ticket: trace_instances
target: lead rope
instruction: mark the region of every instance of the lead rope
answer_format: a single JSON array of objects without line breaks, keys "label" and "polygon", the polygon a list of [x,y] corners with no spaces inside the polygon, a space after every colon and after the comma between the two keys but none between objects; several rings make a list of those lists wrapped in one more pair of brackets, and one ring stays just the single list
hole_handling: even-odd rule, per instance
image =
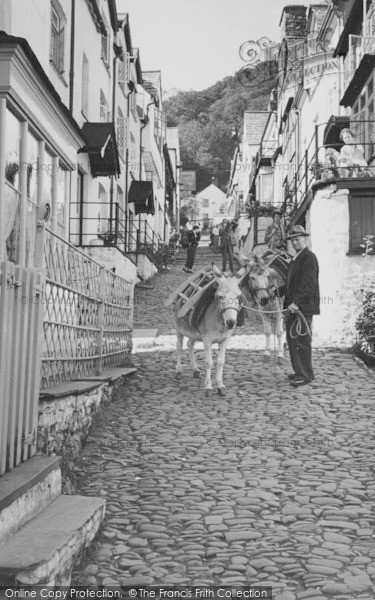
[{"label": "lead rope", "polygon": [[[299,336],[302,337],[309,335],[312,339],[312,335],[310,327],[305,317],[299,309],[296,313],[297,317],[294,321],[291,327],[290,332],[290,336],[294,339]],[[257,308],[253,308],[243,304],[243,307],[248,310],[259,313],[262,312],[270,314],[275,314],[280,311],[275,310],[269,311],[261,310]],[[280,312],[284,313],[288,312],[288,309],[284,309]],[[305,331],[303,331],[303,326],[305,327]]]}]

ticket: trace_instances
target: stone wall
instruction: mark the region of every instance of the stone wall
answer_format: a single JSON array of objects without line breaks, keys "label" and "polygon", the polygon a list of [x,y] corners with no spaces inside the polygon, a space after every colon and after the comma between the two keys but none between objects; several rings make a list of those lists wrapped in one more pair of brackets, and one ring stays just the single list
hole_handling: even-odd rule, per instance
[{"label": "stone wall", "polygon": [[366,271],[375,273],[375,256],[369,256],[366,260],[363,256],[348,255],[349,245],[349,215],[348,190],[336,190],[335,186],[331,185],[326,188],[317,191],[311,206],[306,216],[306,229],[311,232],[311,240],[309,244],[319,260],[320,270],[320,281],[321,315],[314,318],[314,339],[316,343],[322,342],[337,347],[349,347],[355,342],[356,332],[354,325],[360,308],[360,293],[361,285],[364,280]]},{"label": "stone wall", "polygon": [[79,394],[73,393],[69,395],[68,384],[66,395],[58,398],[52,398],[48,400],[40,400],[39,406],[37,451],[45,455],[57,454],[64,457],[67,461],[74,460],[80,453],[83,441],[87,437],[93,417],[101,403],[109,399],[110,393],[110,386],[106,383],[100,383],[96,388]]}]

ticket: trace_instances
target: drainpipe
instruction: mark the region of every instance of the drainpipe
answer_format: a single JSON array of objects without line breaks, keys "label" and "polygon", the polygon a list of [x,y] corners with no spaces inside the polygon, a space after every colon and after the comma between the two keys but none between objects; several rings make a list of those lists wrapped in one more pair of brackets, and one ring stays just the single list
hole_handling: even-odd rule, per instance
[{"label": "drainpipe", "polygon": [[[113,76],[112,99],[112,122],[116,132],[116,89],[117,79],[116,60],[120,57],[115,51],[115,55],[113,59]],[[112,174],[110,177],[110,211],[109,220],[110,226],[109,231],[111,237],[112,235],[112,230],[113,208],[114,184],[114,177]]]},{"label": "drainpipe", "polygon": [[[155,104],[155,98],[153,101],[149,103],[146,107],[146,115],[144,119],[144,123],[141,125],[140,132],[140,141],[139,162],[139,179],[141,182],[142,178],[142,136],[143,130],[146,126],[148,122],[148,118],[149,106]],[[139,222],[138,224],[139,228],[139,232],[141,229],[141,213],[139,213]],[[145,236],[145,243],[146,241],[146,234]]]},{"label": "drainpipe", "polygon": [[71,113],[73,113],[74,89],[74,66],[75,44],[75,0],[71,0],[71,28],[70,51],[70,64],[69,85],[70,89],[69,90],[69,108]]}]

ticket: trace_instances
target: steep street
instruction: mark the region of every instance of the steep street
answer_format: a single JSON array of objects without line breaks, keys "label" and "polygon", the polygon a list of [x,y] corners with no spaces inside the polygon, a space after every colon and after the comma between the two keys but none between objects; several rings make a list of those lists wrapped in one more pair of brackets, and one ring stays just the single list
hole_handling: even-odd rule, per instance
[{"label": "steep street", "polygon": [[[153,290],[138,289],[135,304],[134,327],[158,328],[153,346],[135,349],[134,362],[139,371],[130,379],[123,393],[99,415],[75,470],[77,491],[85,495],[98,495],[107,499],[106,517],[96,541],[74,570],[72,585],[245,585],[272,585],[275,600],[375,599],[374,499],[375,495],[374,460],[375,441],[373,432],[375,384],[374,377],[348,354],[326,349],[314,349],[315,383],[298,390],[291,387],[287,379],[289,359],[281,366],[263,360],[261,328],[257,319],[236,331],[228,351],[224,377],[228,395],[205,398],[202,380],[193,379],[185,353],[182,380],[176,380],[173,326],[170,312],[161,303],[186,277],[181,260],[171,270],[152,278]],[[207,249],[198,249],[198,265],[210,260]],[[198,364],[204,369],[203,348],[197,347]]]}]

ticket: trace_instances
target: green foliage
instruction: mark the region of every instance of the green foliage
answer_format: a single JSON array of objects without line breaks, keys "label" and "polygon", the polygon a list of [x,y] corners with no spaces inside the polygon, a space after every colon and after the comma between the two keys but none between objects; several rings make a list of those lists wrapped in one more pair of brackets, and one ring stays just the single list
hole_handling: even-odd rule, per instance
[{"label": "green foliage", "polygon": [[[375,334],[375,280],[371,279],[370,274],[367,274],[361,290],[361,308],[355,324],[356,329],[358,332],[358,344],[361,351],[368,354],[375,354],[375,337],[371,339]],[[364,250],[362,255],[367,259],[370,253],[372,253],[374,249],[374,235],[369,235],[364,238],[365,243],[360,245]]]},{"label": "green foliage", "polygon": [[[178,126],[181,149],[181,159],[184,169],[195,169],[197,173],[197,186],[198,192],[211,183],[212,177],[216,177],[221,188],[225,190],[229,179],[230,171],[230,163],[236,143],[232,138],[231,131],[234,127],[241,128],[244,110],[264,110],[268,103],[270,93],[276,82],[276,77],[269,78],[269,67],[268,62],[258,66],[259,84],[248,87],[241,83],[237,74],[225,78],[204,91],[180,91],[164,103],[164,107],[168,116],[168,127]],[[262,76],[263,69],[267,76]]]}]

